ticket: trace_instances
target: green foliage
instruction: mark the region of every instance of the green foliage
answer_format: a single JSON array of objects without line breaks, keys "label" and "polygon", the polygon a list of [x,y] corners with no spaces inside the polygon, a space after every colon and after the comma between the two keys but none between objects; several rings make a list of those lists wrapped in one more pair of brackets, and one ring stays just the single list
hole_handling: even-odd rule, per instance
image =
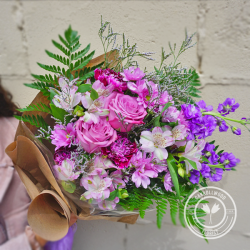
[{"label": "green foliage", "polygon": [[32,83],[29,83],[31,84],[25,83],[24,84],[25,86],[35,89],[40,90],[43,94],[45,96],[49,96],[50,94],[49,90],[48,92],[49,87],[54,87],[51,83],[43,82],[36,82]]},{"label": "green foliage", "polygon": [[92,87],[90,96],[92,100],[96,100],[99,96],[97,92],[96,93],[96,89],[95,91]]},{"label": "green foliage", "polygon": [[68,113],[63,109],[57,107],[52,103],[50,103],[50,105],[53,117],[56,117],[54,118],[59,119],[64,125],[64,119],[66,122],[66,124],[70,122],[69,121],[74,117],[72,115],[68,115],[70,114]]},{"label": "green foliage", "polygon": [[[73,71],[78,70],[86,66],[93,57],[95,51],[92,51],[90,54],[86,55],[89,52],[90,48],[90,44],[89,44],[83,49],[79,51],[76,51],[80,48],[81,44],[79,42],[80,36],[76,35],[79,33],[76,31],[72,30],[71,26],[69,26],[69,28],[65,31],[64,35],[64,39],[60,34],[59,38],[62,43],[62,44],[59,43],[53,40],[52,41],[53,45],[58,49],[64,54],[64,56],[57,54],[51,52],[47,50],[45,50],[48,56],[52,58],[66,66],[67,66],[70,71],[71,75]],[[60,74],[64,73],[67,71],[63,68],[58,67],[60,66],[50,65],[46,65],[39,63],[38,64],[39,66],[48,71],[49,71]],[[74,63],[72,62],[75,61]]]},{"label": "green foliage", "polygon": [[[188,49],[194,46],[196,44],[192,44],[192,39],[195,34],[188,36],[186,32],[185,40],[182,43],[179,50],[176,50],[176,44],[172,45],[169,43],[170,54],[166,54],[164,49],[162,48],[161,64],[158,70],[155,66],[155,73],[151,75],[152,80],[157,81],[163,86],[165,90],[167,90],[169,94],[173,96],[173,100],[175,101],[175,105],[180,105],[183,103],[194,103],[193,97],[198,99],[200,91],[196,88],[201,86],[199,76],[195,70],[196,69],[191,69],[187,70],[186,68],[182,68],[177,61],[180,55]],[[165,62],[171,55],[174,59],[172,63],[166,65]]]},{"label": "green foliage", "polygon": [[179,183],[178,178],[177,168],[175,159],[172,154],[169,153],[167,161],[168,167],[175,189],[176,192],[178,197],[180,197]]},{"label": "green foliage", "polygon": [[48,130],[48,125],[45,121],[42,116],[38,115],[34,116],[36,115],[29,116],[31,115],[25,115],[23,116],[13,116],[17,119],[21,121],[30,123],[30,124],[39,128],[41,127],[46,130],[47,128]]},{"label": "green foliage", "polygon": [[[151,57],[153,53],[149,52],[141,52],[137,50],[137,44],[130,45],[129,40],[125,38],[125,34],[121,34],[114,32],[111,26],[110,22],[103,22],[101,17],[101,26],[99,30],[98,34],[103,46],[105,57],[105,68],[110,68],[116,71],[121,71],[125,68],[132,66],[138,67],[138,62],[133,58],[140,57],[149,60],[153,60]],[[115,65],[110,58],[115,54],[116,60]],[[117,40],[120,40],[121,44],[117,44]]]},{"label": "green foliage", "polygon": [[36,104],[31,104],[25,108],[21,109],[18,109],[18,111],[23,112],[38,111],[39,111],[51,114],[51,110],[48,106],[43,103],[39,102],[41,103],[39,103],[35,105]]}]

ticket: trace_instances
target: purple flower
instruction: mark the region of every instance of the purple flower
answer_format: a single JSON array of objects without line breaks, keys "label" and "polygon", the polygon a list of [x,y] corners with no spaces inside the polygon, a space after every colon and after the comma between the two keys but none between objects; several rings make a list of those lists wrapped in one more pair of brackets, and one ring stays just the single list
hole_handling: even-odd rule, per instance
[{"label": "purple flower", "polygon": [[58,150],[57,150],[54,155],[54,159],[56,163],[56,164],[61,165],[62,161],[68,159],[72,158],[71,157],[71,151],[68,149],[62,148]]},{"label": "purple flower", "polygon": [[211,136],[217,125],[216,120],[213,116],[209,115],[206,115],[202,117],[193,118],[190,122],[190,133],[187,138],[189,140],[193,140],[197,135],[198,139],[203,139],[209,136]]},{"label": "purple flower", "polygon": [[235,99],[233,98],[227,98],[224,102],[223,104],[219,104],[217,109],[219,113],[221,113],[222,116],[226,116],[225,115],[229,114],[229,112],[233,112],[239,107],[239,103],[235,103]]},{"label": "purple flower", "polygon": [[231,126],[231,129],[233,133],[237,135],[241,135],[241,129],[233,126]]},{"label": "purple flower", "polygon": [[136,70],[133,66],[131,67],[127,68],[129,69],[124,69],[124,72],[120,74],[124,77],[123,80],[126,81],[137,81],[142,79],[145,75],[145,73],[141,70],[139,69],[141,68],[136,68]]},{"label": "purple flower", "polygon": [[231,153],[230,153],[225,152],[220,155],[220,160],[219,158],[220,163],[224,165],[225,168],[229,168],[226,170],[230,170],[230,168],[234,167],[241,161],[237,158],[235,158],[235,156]]},{"label": "purple flower", "polygon": [[206,104],[204,100],[201,100],[198,102],[195,103],[200,107],[201,111],[203,111],[204,113],[204,111],[208,112],[213,110],[213,106],[209,105],[206,107]]},{"label": "purple flower", "polygon": [[181,104],[181,108],[183,112],[186,119],[190,119],[200,117],[202,116],[201,112],[198,106],[197,108],[195,105],[191,104],[185,105],[187,104],[183,104],[182,106]]},{"label": "purple flower", "polygon": [[123,168],[127,167],[130,160],[134,153],[136,153],[138,150],[136,143],[131,141],[125,137],[120,135],[118,135],[118,139],[109,146],[101,149],[103,154],[105,155],[116,164],[119,168],[123,169]]},{"label": "purple flower", "polygon": [[190,182],[194,184],[198,184],[199,183],[200,173],[198,170],[194,170],[194,169],[190,171],[191,176],[189,178]]},{"label": "purple flower", "polygon": [[223,169],[219,168],[215,168],[211,171],[209,179],[211,182],[217,182],[221,180],[222,178],[223,173]]},{"label": "purple flower", "polygon": [[166,190],[167,191],[171,191],[172,193],[172,189],[173,185],[171,176],[169,172],[167,170],[167,172],[164,177],[164,186]]},{"label": "purple flower", "polygon": [[49,137],[52,139],[51,143],[56,146],[55,150],[57,150],[61,147],[64,147],[71,146],[72,143],[76,143],[76,131],[74,127],[74,123],[69,123],[65,126],[56,124],[54,128],[54,131],[51,132],[52,135]]},{"label": "purple flower", "polygon": [[200,173],[201,173],[203,177],[208,178],[210,177],[210,172],[211,170],[209,166],[207,165],[205,164],[207,163],[202,163],[202,167],[200,171]]},{"label": "purple flower", "polygon": [[229,128],[224,120],[220,118],[217,118],[217,126],[219,126],[219,131],[222,132],[226,132],[228,129]]}]

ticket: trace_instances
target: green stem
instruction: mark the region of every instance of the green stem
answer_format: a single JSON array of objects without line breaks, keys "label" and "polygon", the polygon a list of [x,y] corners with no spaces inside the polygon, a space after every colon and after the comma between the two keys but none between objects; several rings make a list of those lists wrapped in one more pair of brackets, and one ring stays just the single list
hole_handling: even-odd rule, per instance
[{"label": "green stem", "polygon": [[223,166],[225,165],[220,164],[216,165],[208,164],[207,165],[214,168],[218,168],[227,169]]},{"label": "green stem", "polygon": [[210,115],[218,117],[224,120],[226,120],[236,122],[241,124],[244,125],[247,123],[248,125],[248,122],[240,120],[232,119],[233,118],[228,118],[223,116],[218,113],[212,112],[202,112],[203,115]]}]

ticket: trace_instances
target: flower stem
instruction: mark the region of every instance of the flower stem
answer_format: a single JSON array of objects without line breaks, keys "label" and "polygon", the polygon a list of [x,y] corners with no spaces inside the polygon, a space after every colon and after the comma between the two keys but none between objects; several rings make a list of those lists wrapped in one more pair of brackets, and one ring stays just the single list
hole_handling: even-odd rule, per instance
[{"label": "flower stem", "polygon": [[210,112],[202,112],[203,115],[210,115],[218,117],[224,120],[226,120],[231,121],[239,123],[243,125],[248,124],[250,124],[250,122],[247,122],[242,120],[238,120],[230,118],[225,117],[219,114],[220,113]]}]

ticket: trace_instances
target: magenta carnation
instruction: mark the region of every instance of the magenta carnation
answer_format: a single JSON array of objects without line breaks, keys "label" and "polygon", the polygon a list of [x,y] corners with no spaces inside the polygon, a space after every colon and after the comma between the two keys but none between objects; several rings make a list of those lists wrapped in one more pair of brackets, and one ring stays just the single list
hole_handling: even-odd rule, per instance
[{"label": "magenta carnation", "polygon": [[114,89],[118,90],[120,92],[127,90],[127,83],[123,81],[123,78],[120,72],[116,72],[110,69],[104,69],[106,70],[99,69],[95,69],[94,74],[95,79],[100,81],[100,82],[104,84],[104,86],[113,85]]},{"label": "magenta carnation", "polygon": [[105,155],[116,164],[119,168],[123,169],[123,168],[127,167],[130,160],[134,153],[136,153],[138,150],[136,143],[134,141],[133,143],[125,137],[119,135],[117,140],[110,145],[109,147],[103,148],[102,149],[102,153]]}]

